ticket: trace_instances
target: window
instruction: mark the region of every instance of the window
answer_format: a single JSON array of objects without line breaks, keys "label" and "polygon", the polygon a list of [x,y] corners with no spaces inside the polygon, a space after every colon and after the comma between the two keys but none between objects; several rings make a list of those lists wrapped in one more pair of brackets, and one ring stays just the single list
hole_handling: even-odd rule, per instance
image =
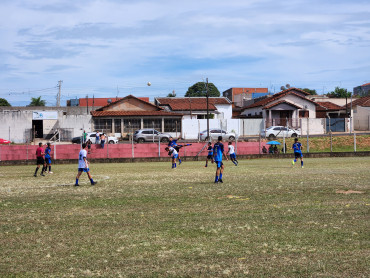
[{"label": "window", "polygon": [[181,120],[173,119],[164,119],[164,132],[181,132]]},{"label": "window", "polygon": [[140,129],[141,129],[141,119],[125,119],[123,120],[124,126],[124,132],[127,133]]},{"label": "window", "polygon": [[95,119],[94,122],[94,126],[95,130],[97,130],[104,133],[111,133],[112,131],[112,120],[110,119]]},{"label": "window", "polygon": [[114,125],[115,133],[121,133],[121,119],[115,119],[114,121]]},{"label": "window", "polygon": [[152,128],[160,130],[162,130],[161,125],[162,127],[162,120],[160,119],[144,119],[143,124],[143,128]]},{"label": "window", "polygon": [[303,110],[299,111],[299,117],[302,118],[308,118],[309,116],[309,111],[307,110]]}]

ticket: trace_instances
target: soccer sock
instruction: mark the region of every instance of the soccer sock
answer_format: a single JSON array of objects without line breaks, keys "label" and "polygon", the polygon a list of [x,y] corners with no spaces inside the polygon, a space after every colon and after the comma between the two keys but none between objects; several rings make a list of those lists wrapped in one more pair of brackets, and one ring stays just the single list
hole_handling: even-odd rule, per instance
[{"label": "soccer sock", "polygon": [[172,163],[172,168],[174,168],[174,163]]},{"label": "soccer sock", "polygon": [[90,180],[91,184],[95,183],[94,182],[92,178]]},{"label": "soccer sock", "polygon": [[301,161],[301,166],[303,166],[303,161]]},{"label": "soccer sock", "polygon": [[79,179],[77,177],[76,179],[76,183],[74,184],[78,184]]},{"label": "soccer sock", "polygon": [[181,164],[182,163],[180,158],[179,160],[179,164]]},{"label": "soccer sock", "polygon": [[295,162],[298,160],[294,159],[294,163]]},{"label": "soccer sock", "polygon": [[219,178],[218,177],[216,174],[215,178],[215,182],[217,182]]},{"label": "soccer sock", "polygon": [[176,163],[174,163],[174,168],[176,168]]},{"label": "soccer sock", "polygon": [[51,166],[49,166],[49,172],[51,172]]},{"label": "soccer sock", "polygon": [[222,172],[219,177],[220,181],[222,178]]},{"label": "soccer sock", "polygon": [[36,167],[35,174],[36,175],[39,169],[40,168]]}]

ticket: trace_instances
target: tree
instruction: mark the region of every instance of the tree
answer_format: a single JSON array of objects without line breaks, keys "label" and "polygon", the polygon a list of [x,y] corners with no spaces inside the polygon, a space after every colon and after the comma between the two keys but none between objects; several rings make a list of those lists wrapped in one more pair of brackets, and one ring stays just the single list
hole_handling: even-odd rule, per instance
[{"label": "tree", "polygon": [[343,98],[350,97],[352,93],[347,91],[348,90],[343,88],[337,87],[336,86],[335,90],[327,94],[328,97],[335,98]]},{"label": "tree", "polygon": [[174,89],[173,92],[168,94],[167,97],[176,97],[176,93]]},{"label": "tree", "polygon": [[[207,86],[205,82],[200,82],[196,83],[190,87],[189,87],[187,93],[186,91],[185,97],[205,97],[206,95],[206,86]],[[216,86],[212,83],[208,83],[208,89],[209,97],[220,97],[220,93]]]},{"label": "tree", "polygon": [[6,99],[2,98],[0,98],[0,106],[11,106],[11,105]]},{"label": "tree", "polygon": [[317,93],[315,89],[303,88],[305,89],[301,89],[304,91],[312,95],[317,95]]},{"label": "tree", "polygon": [[39,98],[31,98],[31,104],[30,102],[29,106],[45,106],[46,101],[41,99],[41,96],[37,97]]}]

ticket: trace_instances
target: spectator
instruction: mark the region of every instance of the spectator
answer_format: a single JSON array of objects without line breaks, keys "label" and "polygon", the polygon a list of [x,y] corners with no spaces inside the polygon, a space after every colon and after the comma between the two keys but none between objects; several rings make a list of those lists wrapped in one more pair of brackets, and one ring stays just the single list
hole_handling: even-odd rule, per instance
[{"label": "spectator", "polygon": [[99,131],[97,131],[96,134],[96,140],[95,144],[99,144],[100,136]]},{"label": "spectator", "polygon": [[86,143],[86,144],[88,148],[88,154],[90,154],[91,150],[91,145],[92,143],[90,139],[88,139]]},{"label": "spectator", "polygon": [[279,152],[279,151],[276,145],[275,145],[273,150],[274,152],[274,154],[278,154]]},{"label": "spectator", "polygon": [[103,150],[104,149],[105,139],[106,137],[104,133],[102,133],[100,137],[101,142],[101,146]]},{"label": "spectator", "polygon": [[263,146],[262,149],[262,153],[267,154],[267,150],[266,146]]},{"label": "spectator", "polygon": [[273,145],[270,145],[269,148],[269,154],[273,154],[274,152],[274,150]]},{"label": "spectator", "polygon": [[85,130],[83,132],[83,143],[86,143],[87,134]]}]

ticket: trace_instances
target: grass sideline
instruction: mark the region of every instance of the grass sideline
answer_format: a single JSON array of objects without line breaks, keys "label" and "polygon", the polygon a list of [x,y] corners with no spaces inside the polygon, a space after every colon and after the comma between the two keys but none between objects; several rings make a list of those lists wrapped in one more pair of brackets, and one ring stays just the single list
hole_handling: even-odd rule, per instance
[{"label": "grass sideline", "polygon": [[[0,277],[226,277],[369,277],[369,217],[370,157],[365,157],[305,159],[305,168],[292,167],[290,159],[267,159],[241,160],[238,167],[227,161],[223,184],[213,184],[215,166],[204,168],[204,162],[185,162],[175,170],[170,169],[171,163],[91,164],[91,173],[99,183],[95,186],[90,186],[86,175],[82,175],[79,189],[73,186],[77,165],[59,165],[53,167],[54,174],[43,177],[32,177],[35,166],[8,166],[0,168]],[[343,193],[351,190],[362,193],[341,194],[339,190]]]}]

